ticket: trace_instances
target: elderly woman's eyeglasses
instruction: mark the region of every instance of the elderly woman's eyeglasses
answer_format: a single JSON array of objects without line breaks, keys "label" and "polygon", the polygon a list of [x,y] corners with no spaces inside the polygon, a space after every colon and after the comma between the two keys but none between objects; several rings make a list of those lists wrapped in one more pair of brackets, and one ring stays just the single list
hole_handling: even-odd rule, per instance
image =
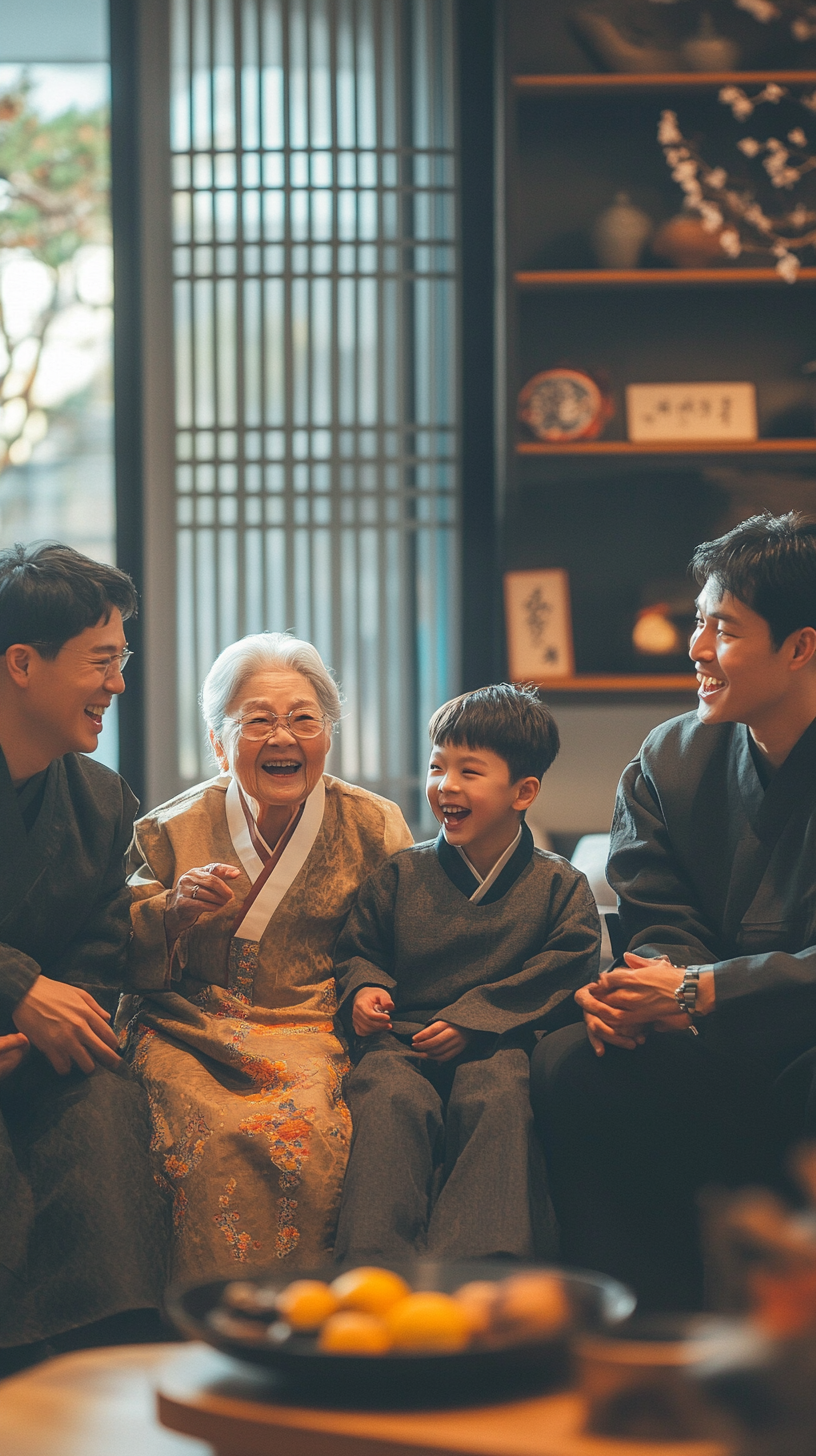
[{"label": "elderly woman's eyeglasses", "polygon": [[325,715],[317,715],[304,709],[295,709],[284,715],[265,713],[251,714],[242,719],[236,718],[228,719],[238,727],[242,736],[250,742],[263,742],[272,736],[280,724],[292,735],[299,739],[310,739],[319,736],[324,730],[327,720]]}]

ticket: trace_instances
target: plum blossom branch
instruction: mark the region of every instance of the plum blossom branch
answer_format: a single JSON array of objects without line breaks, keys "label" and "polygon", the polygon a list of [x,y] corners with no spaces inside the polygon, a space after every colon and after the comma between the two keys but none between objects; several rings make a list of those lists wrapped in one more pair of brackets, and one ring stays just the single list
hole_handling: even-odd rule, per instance
[{"label": "plum blossom branch", "polygon": [[[724,166],[710,166],[696,145],[682,134],[675,111],[663,110],[658,128],[658,139],[673,178],[685,193],[687,209],[697,213],[705,230],[719,235],[719,244],[728,258],[737,258],[745,249],[774,257],[776,270],[785,281],[794,282],[801,266],[799,252],[816,244],[816,213],[799,202],[788,211],[770,217],[750,189],[731,178]],[[790,191],[816,167],[816,160],[803,127],[793,126],[783,139],[772,136],[763,141],[749,135],[738,140],[737,147],[748,160],[759,159],[772,187],[781,191]],[[735,84],[723,87],[719,93],[720,102],[728,106],[736,120],[745,123],[761,105],[778,105],[784,98],[801,105],[807,112],[816,113],[816,93],[794,97],[777,83],[769,83],[752,97]]]}]

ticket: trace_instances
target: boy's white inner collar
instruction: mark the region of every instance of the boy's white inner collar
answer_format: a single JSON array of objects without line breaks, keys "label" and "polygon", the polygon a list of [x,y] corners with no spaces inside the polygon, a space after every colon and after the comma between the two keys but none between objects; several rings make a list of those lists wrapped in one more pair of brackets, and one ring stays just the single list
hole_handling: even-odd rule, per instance
[{"label": "boy's white inner collar", "polygon": [[520,843],[522,832],[521,824],[517,834],[493,866],[486,877],[482,877],[473,865],[462,847],[457,845],[455,847],[467,866],[478,882],[476,889],[469,898],[471,903],[479,903],[492,886]]}]

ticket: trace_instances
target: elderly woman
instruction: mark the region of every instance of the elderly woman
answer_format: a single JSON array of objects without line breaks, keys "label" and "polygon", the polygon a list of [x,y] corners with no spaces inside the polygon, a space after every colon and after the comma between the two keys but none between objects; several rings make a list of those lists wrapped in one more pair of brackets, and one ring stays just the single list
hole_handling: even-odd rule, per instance
[{"label": "elderly woman", "polygon": [[128,1019],[128,1054],[150,1097],[157,1178],[173,1197],[173,1276],[182,1279],[217,1277],[285,1258],[301,1268],[330,1256],[349,1144],[350,1122],[341,1091],[347,1059],[334,1031],[333,946],[361,883],[388,855],[412,842],[401,812],[393,803],[323,773],[340,707],[338,690],[313,646],[286,635],[266,633],[246,637],[220,654],[203,685],[202,708],[221,774],[159,807],[136,824],[131,985],[136,992],[119,1013]]}]

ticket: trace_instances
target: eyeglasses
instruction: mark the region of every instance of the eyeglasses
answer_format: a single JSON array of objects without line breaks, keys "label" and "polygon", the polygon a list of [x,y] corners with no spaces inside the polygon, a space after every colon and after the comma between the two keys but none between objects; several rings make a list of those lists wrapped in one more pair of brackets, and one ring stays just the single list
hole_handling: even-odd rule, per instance
[{"label": "eyeglasses", "polygon": [[83,658],[87,665],[98,671],[103,679],[108,677],[113,670],[123,673],[128,662],[134,654],[132,650],[127,649],[120,653],[100,658]]},{"label": "eyeglasses", "polygon": [[[134,654],[133,650],[125,649],[121,653],[95,658],[82,655],[82,660],[87,666],[96,670],[100,673],[102,680],[108,677],[114,669],[119,673],[123,673],[128,662]],[[44,647],[50,645],[45,643],[32,643],[36,647]]]},{"label": "eyeglasses", "polygon": [[274,735],[280,723],[293,736],[299,739],[311,739],[320,735],[324,730],[327,720],[325,715],[318,715],[296,708],[285,715],[257,713],[243,719],[232,718],[228,720],[236,724],[244,738],[251,742],[262,742]]}]

